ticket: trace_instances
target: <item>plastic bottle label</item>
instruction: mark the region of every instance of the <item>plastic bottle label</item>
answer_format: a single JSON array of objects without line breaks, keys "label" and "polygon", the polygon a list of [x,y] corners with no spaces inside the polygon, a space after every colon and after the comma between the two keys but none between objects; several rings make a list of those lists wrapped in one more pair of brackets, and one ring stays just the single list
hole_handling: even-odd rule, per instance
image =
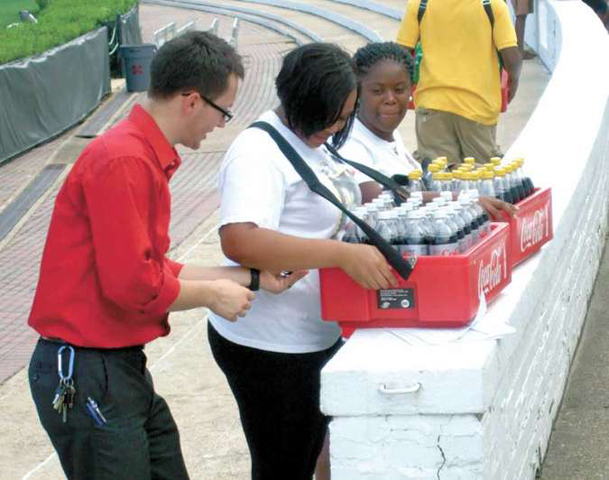
[{"label": "plastic bottle label", "polygon": [[413,256],[425,256],[429,255],[428,245],[424,244],[410,244],[406,245],[400,245],[400,252],[402,255]]},{"label": "plastic bottle label", "polygon": [[431,245],[429,247],[430,255],[437,256],[447,256],[454,255],[458,254],[459,248],[457,243],[451,243],[447,244]]}]

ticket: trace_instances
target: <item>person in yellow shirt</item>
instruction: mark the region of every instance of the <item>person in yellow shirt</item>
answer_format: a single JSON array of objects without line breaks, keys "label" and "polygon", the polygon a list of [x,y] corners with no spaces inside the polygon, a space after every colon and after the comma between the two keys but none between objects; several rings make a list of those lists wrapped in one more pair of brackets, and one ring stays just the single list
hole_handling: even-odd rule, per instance
[{"label": "person in yellow shirt", "polygon": [[496,143],[496,127],[501,108],[500,57],[508,75],[508,101],[512,100],[517,90],[522,61],[518,48],[516,34],[504,0],[413,0],[409,1],[397,35],[397,42],[412,51],[420,40],[423,53],[418,83],[414,96],[416,111],[416,131],[419,158],[423,159],[447,156],[450,166],[459,163],[466,157],[474,157],[480,163],[486,162],[492,157],[502,155]]}]

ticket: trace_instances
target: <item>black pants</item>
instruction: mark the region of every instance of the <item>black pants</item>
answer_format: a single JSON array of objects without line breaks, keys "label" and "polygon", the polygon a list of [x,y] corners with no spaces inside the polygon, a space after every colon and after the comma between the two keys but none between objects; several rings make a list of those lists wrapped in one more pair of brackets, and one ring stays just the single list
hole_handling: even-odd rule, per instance
[{"label": "black pants", "polygon": [[[155,393],[150,374],[146,367],[146,357],[141,346],[111,350],[75,348],[75,356],[73,377],[76,390],[73,408],[68,410],[67,422],[63,424],[62,417],[52,408],[52,401],[59,382],[58,371],[58,350],[62,344],[40,339],[33,354],[29,368],[29,379],[31,391],[40,420],[58,454],[63,469],[68,479],[107,480],[184,479],[188,477],[180,446],[178,430],[166,402]],[[99,427],[84,407],[87,396],[96,401],[107,423]],[[64,351],[64,374],[67,374],[67,352]]]},{"label": "black pants", "polygon": [[208,322],[208,337],[214,358],[224,373],[237,402],[244,431],[250,452],[252,464],[252,480],[310,480],[314,472],[317,458],[321,450],[327,430],[328,419],[319,411],[320,371],[342,345],[342,339],[327,350],[304,354],[290,354],[270,352],[238,345],[225,339]]}]

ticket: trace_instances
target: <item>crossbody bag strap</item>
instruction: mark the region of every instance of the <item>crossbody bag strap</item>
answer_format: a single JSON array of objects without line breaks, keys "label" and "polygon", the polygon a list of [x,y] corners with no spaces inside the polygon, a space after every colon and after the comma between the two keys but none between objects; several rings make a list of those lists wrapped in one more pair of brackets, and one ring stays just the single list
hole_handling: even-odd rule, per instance
[{"label": "crossbody bag strap", "polygon": [[406,281],[412,272],[412,267],[410,263],[402,257],[398,251],[385,240],[372,228],[365,222],[348,210],[336,197],[330,190],[321,183],[314,172],[287,140],[271,125],[267,122],[257,121],[248,128],[258,128],[267,132],[276,143],[281,151],[308,186],[310,190],[326,199],[337,207],[355,223],[368,237],[384,256],[388,262],[400,275]]},{"label": "crossbody bag strap", "polygon": [[402,202],[402,198],[406,197],[409,194],[404,190],[402,185],[398,184],[393,178],[389,177],[378,171],[365,165],[359,163],[342,157],[334,147],[327,143],[324,145],[336,158],[365,174],[380,184],[392,191],[398,207]]}]

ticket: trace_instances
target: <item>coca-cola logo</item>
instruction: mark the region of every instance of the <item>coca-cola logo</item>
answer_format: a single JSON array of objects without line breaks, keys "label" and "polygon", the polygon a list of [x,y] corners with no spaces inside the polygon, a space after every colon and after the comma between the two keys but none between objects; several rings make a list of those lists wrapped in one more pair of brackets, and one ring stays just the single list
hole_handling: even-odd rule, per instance
[{"label": "coca-cola logo", "polygon": [[541,243],[543,239],[549,235],[549,204],[547,204],[542,208],[537,210],[531,215],[523,218],[522,220],[520,232],[520,246],[521,252],[523,252],[537,244]]},{"label": "coca-cola logo", "polygon": [[484,259],[480,262],[478,280],[478,295],[481,296],[482,294],[486,295],[500,284],[503,280],[507,278],[507,269],[506,246],[505,241],[492,251],[489,262],[485,263]]}]

